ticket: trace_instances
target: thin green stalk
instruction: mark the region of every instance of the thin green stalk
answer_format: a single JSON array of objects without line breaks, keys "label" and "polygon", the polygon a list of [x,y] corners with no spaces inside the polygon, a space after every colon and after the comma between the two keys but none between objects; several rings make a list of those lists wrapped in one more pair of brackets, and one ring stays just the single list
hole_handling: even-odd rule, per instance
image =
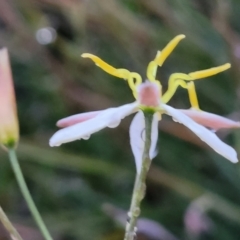
[{"label": "thin green stalk", "polygon": [[153,117],[153,113],[149,112],[144,112],[145,122],[145,143],[144,150],[142,158],[142,165],[140,173],[136,175],[135,183],[132,197],[130,209],[128,215],[129,219],[126,225],[125,234],[124,240],[132,240],[135,238],[137,230],[137,220],[139,216],[141,211],[140,206],[141,202],[145,195],[146,187],[146,183],[145,185],[147,174],[148,172],[150,167],[151,161],[149,154],[151,143],[151,130]]},{"label": "thin green stalk", "polygon": [[19,234],[10,221],[6,215],[1,207],[0,208],[0,219],[3,225],[9,233],[12,239],[15,240],[22,240],[21,236]]},{"label": "thin green stalk", "polygon": [[21,191],[34,218],[41,232],[45,239],[46,240],[52,240],[52,238],[49,233],[37,209],[29,191],[25,181],[19,164],[18,161],[15,150],[13,149],[9,149],[9,156],[12,167],[14,172]]}]

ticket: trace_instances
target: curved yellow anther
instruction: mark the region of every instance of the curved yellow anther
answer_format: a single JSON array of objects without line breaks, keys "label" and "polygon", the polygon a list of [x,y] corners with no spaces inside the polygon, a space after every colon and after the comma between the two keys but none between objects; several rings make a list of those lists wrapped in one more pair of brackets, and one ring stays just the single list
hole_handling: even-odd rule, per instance
[{"label": "curved yellow anther", "polygon": [[157,68],[158,66],[162,66],[164,62],[180,41],[184,38],[185,38],[185,35],[179,35],[174,38],[174,39],[170,41],[167,45],[162,51],[158,51],[156,56],[154,60],[149,63],[147,69],[147,77],[149,81],[154,82],[158,82],[156,79]]},{"label": "curved yellow anther", "polygon": [[131,89],[135,98],[137,97],[137,89],[136,91],[137,86],[141,84],[142,83],[142,79],[140,75],[139,74],[135,72],[131,72],[126,69],[117,69],[108,64],[98,57],[92,54],[86,53],[85,53],[81,55],[83,58],[89,58],[99,67],[109,74],[114,75],[112,76],[118,77],[124,79],[128,81],[129,86]]},{"label": "curved yellow anther", "polygon": [[[228,63],[225,64],[217,67],[216,67],[204,70],[194,72],[187,74],[192,78],[189,80],[194,80],[203,78],[211,76],[217,74],[230,68],[232,66]],[[186,80],[188,80],[187,78]]]},{"label": "curved yellow anther", "polygon": [[169,42],[165,48],[161,51],[158,51],[156,58],[154,60],[155,64],[156,62],[158,66],[162,66],[167,57],[168,57],[180,41],[185,38],[185,35],[182,34],[177,36]]},{"label": "curved yellow anther", "polygon": [[90,58],[95,64],[106,72],[112,75],[120,78],[127,79],[130,73],[131,72],[126,69],[117,69],[108,64],[98,57],[92,54],[86,53],[85,53],[81,55],[83,58]]}]

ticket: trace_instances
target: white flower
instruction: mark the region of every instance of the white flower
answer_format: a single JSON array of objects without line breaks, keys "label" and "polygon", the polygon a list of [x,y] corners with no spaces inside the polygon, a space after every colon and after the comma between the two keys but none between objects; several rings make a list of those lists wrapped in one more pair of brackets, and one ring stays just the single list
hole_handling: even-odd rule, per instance
[{"label": "white flower", "polygon": [[[141,111],[143,105],[137,101],[117,108],[110,108],[105,110],[79,114],[60,120],[57,125],[61,127],[67,126],[54,134],[50,140],[50,146],[59,146],[64,143],[82,139],[88,139],[92,133],[97,132],[106,127],[113,128],[117,127],[120,123],[122,119],[131,114],[138,112],[133,119],[130,128],[130,142],[135,159],[138,172],[140,171],[143,151],[144,149],[144,140],[145,136],[144,132],[145,126],[144,116],[142,110]],[[151,160],[155,155],[156,146],[158,135],[158,120],[159,122],[158,112],[164,113],[172,116],[174,120],[184,125],[196,134],[201,140],[205,142],[217,152],[232,162],[237,162],[237,155],[234,149],[223,142],[211,131],[195,122],[180,110],[175,109],[163,103],[159,103],[158,110],[154,115],[152,125],[150,156]],[[140,96],[143,91],[150,86],[155,90],[158,86],[153,83],[141,83],[141,89]],[[68,125],[73,122],[73,125]]]},{"label": "white flower", "polygon": [[[184,35],[179,35],[170,42],[162,51],[158,53],[155,59],[149,63],[147,70],[148,81],[142,82],[140,75],[134,72],[130,72],[125,69],[117,69],[109,65],[96,56],[89,54],[84,54],[81,56],[90,58],[100,67],[108,73],[120,78],[126,79],[137,101],[115,108],[110,108],[105,110],[79,114],[58,121],[57,125],[64,128],[56,132],[50,140],[50,146],[60,146],[61,144],[81,139],[88,139],[92,133],[97,132],[106,127],[114,128],[118,126],[123,118],[129,115],[137,112],[132,121],[130,128],[130,141],[135,160],[138,174],[140,172],[142,161],[142,155],[144,150],[145,128],[145,123],[143,111],[150,109],[154,113],[152,125],[151,142],[151,146],[149,155],[151,159],[155,157],[156,153],[156,147],[158,136],[158,122],[161,118],[161,114],[165,114],[169,115],[176,121],[184,125],[197,135],[203,141],[209,145],[215,151],[229,160],[234,163],[238,162],[236,150],[226,144],[219,139],[216,134],[209,130],[202,125],[209,126],[209,122],[211,122],[211,127],[217,129],[224,127],[239,127],[239,123],[231,121],[228,123],[227,119],[221,117],[210,113],[202,112],[199,108],[193,80],[213,75],[229,68],[231,64],[225,64],[219,67],[209,69],[188,74],[176,73],[170,76],[168,89],[164,95],[161,94],[161,84],[155,78],[157,66],[161,66],[166,58],[175,47],[180,40],[184,38]],[[178,86],[188,89],[191,105],[196,110],[177,110],[166,104],[175,92]],[[202,124],[198,124],[194,119]]]}]

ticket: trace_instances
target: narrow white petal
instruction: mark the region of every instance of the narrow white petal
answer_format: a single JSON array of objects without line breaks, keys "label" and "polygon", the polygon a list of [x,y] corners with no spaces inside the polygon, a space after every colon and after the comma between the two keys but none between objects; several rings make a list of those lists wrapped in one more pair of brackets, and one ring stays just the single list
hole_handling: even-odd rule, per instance
[{"label": "narrow white petal", "polygon": [[158,115],[156,112],[153,117],[152,127],[151,140],[150,154],[150,158],[152,159],[157,155],[156,144],[157,146],[158,134],[158,124],[159,120]]},{"label": "narrow white petal", "polygon": [[74,125],[78,123],[83,122],[95,117],[103,111],[105,110],[101,110],[99,111],[95,111],[83,113],[77,114],[70,116],[64,118],[59,120],[58,121],[56,125],[61,128],[68,127]]},{"label": "narrow white petal", "polygon": [[[144,150],[145,132],[145,122],[144,115],[142,111],[139,111],[134,117],[131,123],[130,128],[130,142],[133,153],[138,174],[140,173],[142,164],[142,158]],[[151,141],[150,154],[149,152],[150,160],[154,158],[156,154],[156,147],[158,136],[158,119],[157,114],[154,114],[152,125]]]},{"label": "narrow white petal", "polygon": [[49,142],[50,146],[60,146],[61,144],[77,140],[84,139],[88,139],[92,133],[98,132],[100,130],[106,127],[117,127],[121,120],[127,116],[134,112],[136,112],[138,103],[134,102],[134,103],[124,105],[120,107],[114,108],[110,108],[103,111],[95,117],[89,120],[67,127],[56,132],[52,137]]},{"label": "narrow white petal", "polygon": [[218,153],[234,163],[238,162],[237,155],[236,151],[231,147],[223,142],[218,138],[216,134],[210,131],[209,130],[193,121],[193,120],[184,114],[179,110],[173,108],[167,105],[163,104],[160,106],[166,111],[168,115],[172,116],[174,120],[186,126],[187,127],[197,135],[201,140],[205,142]]},{"label": "narrow white petal", "polygon": [[144,116],[142,111],[139,111],[134,117],[131,123],[130,128],[130,142],[132,150],[135,160],[136,168],[138,173],[140,173],[141,168],[142,164],[142,157],[144,149],[144,135],[145,125]]}]

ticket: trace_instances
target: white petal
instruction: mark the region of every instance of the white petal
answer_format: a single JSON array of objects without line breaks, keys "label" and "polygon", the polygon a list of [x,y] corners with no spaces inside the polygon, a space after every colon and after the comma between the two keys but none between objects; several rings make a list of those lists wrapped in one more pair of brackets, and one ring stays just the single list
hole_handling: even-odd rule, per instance
[{"label": "white petal", "polygon": [[[141,170],[142,162],[142,158],[144,150],[145,132],[145,122],[144,115],[142,111],[139,111],[134,117],[131,123],[130,128],[130,142],[132,150],[134,155],[137,172],[139,174]],[[154,114],[152,125],[151,141],[150,154],[149,152],[150,158],[151,159],[153,159],[156,155],[156,147],[158,136],[158,119],[157,114]]]},{"label": "white petal", "polygon": [[160,105],[167,113],[169,115],[173,117],[175,121],[177,121],[187,127],[197,135],[201,140],[205,142],[218,153],[234,163],[238,162],[237,155],[236,151],[231,147],[223,142],[218,138],[216,134],[210,131],[204,127],[198,124],[191,119],[180,111],[169,106],[164,104]]},{"label": "white petal", "polygon": [[121,120],[122,119],[134,112],[136,112],[138,104],[135,102],[133,103],[124,105],[120,107],[114,108],[110,108],[103,111],[94,118],[91,119],[65,128],[58,131],[53,135],[49,142],[50,146],[59,146],[63,143],[65,143],[81,139],[88,139],[91,134],[96,132],[106,127],[117,127]]},{"label": "white petal", "polygon": [[95,117],[99,114],[105,110],[101,110],[99,111],[95,111],[83,113],[77,114],[67,117],[64,118],[59,120],[58,121],[56,125],[61,128],[68,127],[74,125],[78,123],[83,122]]},{"label": "white petal", "polygon": [[122,119],[117,119],[113,121],[107,126],[110,128],[114,128],[118,126],[120,124],[121,120]]}]

